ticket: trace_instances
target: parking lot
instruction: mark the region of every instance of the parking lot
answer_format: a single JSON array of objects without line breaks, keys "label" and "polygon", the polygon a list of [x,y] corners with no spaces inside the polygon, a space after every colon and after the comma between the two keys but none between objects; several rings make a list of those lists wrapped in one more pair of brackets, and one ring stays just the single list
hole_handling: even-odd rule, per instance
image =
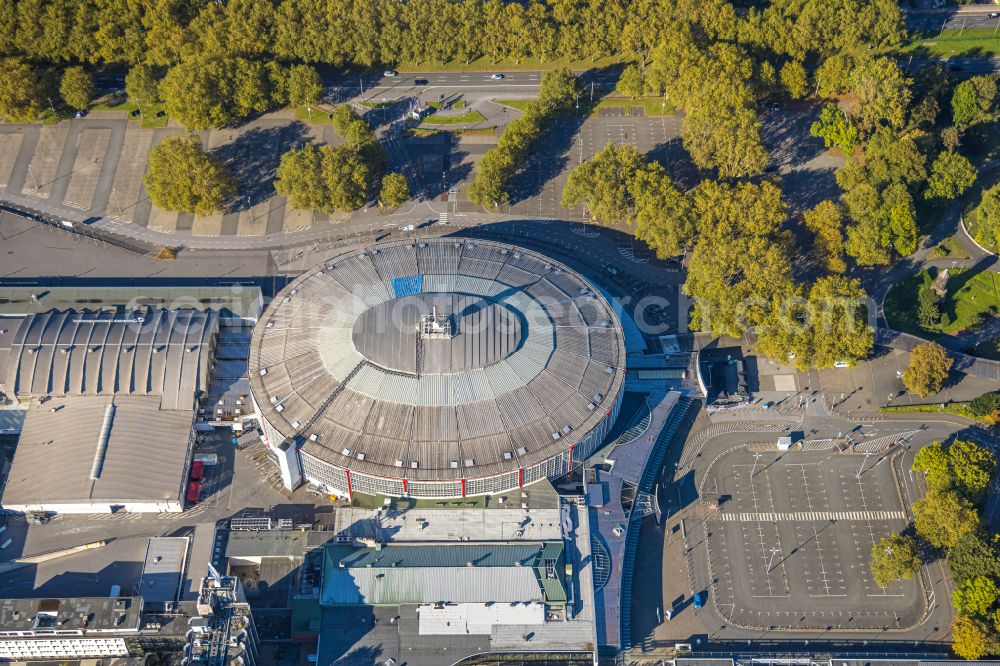
[{"label": "parking lot", "polygon": [[711,598],[717,611],[733,625],[749,628],[822,629],[899,629],[913,625],[924,614],[923,587],[918,580],[897,582],[883,589],[873,582],[869,568],[870,549],[881,538],[904,528],[908,522],[887,456],[838,455],[831,450],[779,452],[739,447],[719,457],[706,473],[702,493],[705,500],[718,503],[718,510],[710,509],[703,526],[707,548]]}]

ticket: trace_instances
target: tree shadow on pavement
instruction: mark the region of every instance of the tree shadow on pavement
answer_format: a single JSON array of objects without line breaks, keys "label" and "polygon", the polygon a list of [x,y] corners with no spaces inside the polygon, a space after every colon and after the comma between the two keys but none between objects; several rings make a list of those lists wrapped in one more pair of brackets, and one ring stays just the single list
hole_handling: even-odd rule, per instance
[{"label": "tree shadow on pavement", "polygon": [[222,160],[223,164],[238,181],[237,195],[229,210],[238,211],[244,210],[273,196],[274,192],[273,183],[281,156],[290,149],[297,148],[308,139],[308,129],[304,123],[296,121],[291,124],[265,128],[253,128],[243,133],[232,142],[219,147],[211,151]]}]

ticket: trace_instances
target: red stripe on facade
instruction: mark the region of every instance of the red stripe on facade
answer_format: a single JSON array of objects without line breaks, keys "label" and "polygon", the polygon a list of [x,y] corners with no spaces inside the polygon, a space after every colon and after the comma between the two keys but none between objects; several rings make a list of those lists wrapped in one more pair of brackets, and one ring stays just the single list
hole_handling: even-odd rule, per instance
[{"label": "red stripe on facade", "polygon": [[519,471],[519,488],[523,488],[524,484],[524,468],[520,468]]},{"label": "red stripe on facade", "polygon": [[347,482],[347,488],[349,496],[349,499],[353,500],[353,495],[351,483],[350,473],[350,469],[345,469],[345,473]]},{"label": "red stripe on facade", "polygon": [[466,497],[466,479],[462,478],[464,479],[461,479],[461,483],[462,497]]},{"label": "red stripe on facade", "polygon": [[569,469],[572,470],[573,464],[574,453],[574,449],[575,445],[571,445],[569,449]]},{"label": "red stripe on facade", "polygon": [[404,479],[402,479],[403,489],[404,494],[408,494],[408,488],[407,481],[404,477]]}]

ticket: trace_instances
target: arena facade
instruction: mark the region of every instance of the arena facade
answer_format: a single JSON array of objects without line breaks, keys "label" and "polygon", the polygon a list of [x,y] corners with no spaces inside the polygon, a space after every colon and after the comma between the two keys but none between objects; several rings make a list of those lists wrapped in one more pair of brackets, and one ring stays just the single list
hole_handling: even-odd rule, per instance
[{"label": "arena facade", "polygon": [[543,479],[561,477],[596,451],[618,414],[624,383],[625,349],[621,325],[609,303],[591,283],[568,267],[536,252],[501,243],[461,238],[431,238],[422,240],[385,242],[342,254],[306,272],[279,293],[260,319],[252,337],[250,361],[251,392],[267,444],[279,461],[284,484],[291,489],[308,480],[344,497],[356,493],[441,498],[503,493]]}]

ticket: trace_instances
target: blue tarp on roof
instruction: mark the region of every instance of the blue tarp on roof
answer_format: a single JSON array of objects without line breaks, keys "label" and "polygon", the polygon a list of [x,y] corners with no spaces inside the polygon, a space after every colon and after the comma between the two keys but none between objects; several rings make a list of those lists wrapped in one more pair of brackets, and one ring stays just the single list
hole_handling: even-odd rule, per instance
[{"label": "blue tarp on roof", "polygon": [[422,293],[422,275],[416,275],[405,277],[393,278],[392,285],[396,298],[415,295]]}]

